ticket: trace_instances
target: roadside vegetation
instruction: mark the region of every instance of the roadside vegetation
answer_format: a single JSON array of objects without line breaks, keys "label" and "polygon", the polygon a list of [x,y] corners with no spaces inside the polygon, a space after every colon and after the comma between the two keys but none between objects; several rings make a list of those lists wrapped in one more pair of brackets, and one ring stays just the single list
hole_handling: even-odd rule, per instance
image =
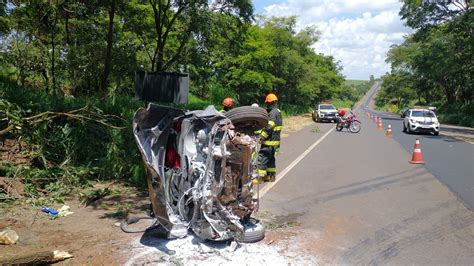
[{"label": "roadside vegetation", "polygon": [[[77,188],[92,187],[97,181],[118,180],[139,186],[146,185],[145,173],[131,130],[131,121],[135,110],[145,104],[134,99],[134,74],[136,70],[190,73],[190,102],[180,108],[200,109],[214,103],[218,109],[223,98],[230,96],[237,100],[237,105],[262,104],[265,94],[275,90],[280,99],[280,107],[286,117],[309,112],[317,101],[332,100],[339,107],[351,107],[368,89],[370,82],[345,82],[341,72],[341,66],[331,57],[316,52],[310,47],[318,41],[320,33],[314,26],[296,31],[296,17],[276,18],[255,17],[251,1],[219,1],[212,4],[190,1],[131,1],[112,0],[91,2],[75,1],[0,1],[0,201],[18,198],[10,190],[19,183],[24,197],[32,198],[34,204],[42,205],[51,202],[61,202]],[[90,193],[92,198],[102,193],[96,191]]]},{"label": "roadside vegetation", "polygon": [[375,99],[375,103],[378,108],[383,110],[397,113],[406,108],[415,105],[427,105],[437,107],[437,112],[442,122],[474,127],[474,63],[472,59],[474,55],[474,12],[472,8],[472,1],[419,1],[405,0],[400,13],[407,26],[411,27],[415,32],[405,37],[403,44],[392,46],[388,54],[387,60],[391,65],[391,72],[383,76],[382,88]]}]

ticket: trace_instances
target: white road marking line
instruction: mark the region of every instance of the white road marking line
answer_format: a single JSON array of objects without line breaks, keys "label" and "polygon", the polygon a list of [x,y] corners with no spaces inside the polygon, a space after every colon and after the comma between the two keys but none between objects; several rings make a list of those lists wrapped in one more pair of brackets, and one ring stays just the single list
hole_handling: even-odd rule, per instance
[{"label": "white road marking line", "polygon": [[333,127],[314,143],[305,151],[299,156],[289,165],[279,174],[276,176],[276,180],[274,182],[268,183],[267,184],[260,192],[260,198],[261,198],[275,185],[290,171],[319,144],[323,140],[334,130],[334,127]]}]

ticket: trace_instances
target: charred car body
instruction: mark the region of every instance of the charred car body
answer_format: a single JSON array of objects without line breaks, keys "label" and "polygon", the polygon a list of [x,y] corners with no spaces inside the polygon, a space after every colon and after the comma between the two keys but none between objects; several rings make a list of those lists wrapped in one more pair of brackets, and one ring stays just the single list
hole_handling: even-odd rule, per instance
[{"label": "charred car body", "polygon": [[186,236],[190,228],[199,238],[219,241],[233,238],[245,242],[253,242],[264,238],[264,228],[262,224],[251,216],[258,206],[258,199],[254,198],[252,179],[256,177],[255,155],[258,151],[258,139],[253,132],[265,126],[268,122],[267,112],[264,108],[247,106],[236,108],[224,114],[219,112],[211,105],[204,110],[186,112],[172,108],[151,104],[146,108],[140,108],[134,116],[133,125],[134,136],[146,167],[149,195],[157,223],[167,231],[169,238]]}]

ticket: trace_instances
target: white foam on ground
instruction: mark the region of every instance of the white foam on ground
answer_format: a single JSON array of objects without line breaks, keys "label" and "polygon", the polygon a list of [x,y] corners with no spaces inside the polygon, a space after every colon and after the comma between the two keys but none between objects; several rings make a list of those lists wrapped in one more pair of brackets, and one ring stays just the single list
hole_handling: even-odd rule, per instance
[{"label": "white foam on ground", "polygon": [[268,244],[263,240],[257,243],[246,244],[240,243],[235,250],[225,242],[221,242],[203,241],[192,235],[188,235],[186,238],[170,240],[165,239],[148,237],[144,239],[140,237],[132,241],[130,248],[127,252],[128,259],[125,265],[163,264],[194,265],[282,265],[313,265],[318,264],[318,260],[314,256],[299,254],[297,241],[288,244],[291,248],[289,250],[274,243]]}]

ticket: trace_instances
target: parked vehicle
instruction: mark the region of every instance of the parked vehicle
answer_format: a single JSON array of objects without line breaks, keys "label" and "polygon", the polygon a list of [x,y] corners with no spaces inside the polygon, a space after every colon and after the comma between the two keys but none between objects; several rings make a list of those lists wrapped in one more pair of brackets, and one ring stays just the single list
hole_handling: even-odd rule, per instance
[{"label": "parked vehicle", "polygon": [[329,103],[322,103],[317,105],[316,106],[312,113],[312,117],[313,121],[318,122],[328,121],[331,122],[337,122],[338,117],[337,110],[335,106]]},{"label": "parked vehicle", "polygon": [[342,131],[343,127],[349,130],[350,132],[354,133],[358,133],[361,129],[361,123],[360,121],[356,119],[356,115],[351,111],[347,112],[344,110],[340,110],[338,113],[338,119],[336,127],[337,132],[338,131]]},{"label": "parked vehicle", "polygon": [[429,108],[420,107],[416,107],[404,111],[401,116],[404,118],[403,123],[403,131],[408,133],[421,132],[433,133],[435,136],[439,135],[440,128],[440,124],[434,111]]},{"label": "parked vehicle", "polygon": [[253,133],[268,124],[268,114],[264,108],[247,106],[232,109],[224,114],[217,111],[212,105],[204,110],[186,112],[178,109],[151,104],[146,108],[137,109],[133,122],[133,132],[147,170],[148,189],[153,213],[159,226],[168,232],[168,238],[185,237],[190,229],[200,238],[218,241],[234,238],[243,242],[255,242],[264,238],[265,228],[261,222],[251,217],[258,204],[258,199],[254,198],[254,189],[251,181],[257,177],[255,158],[254,154],[258,153],[258,137]]}]

